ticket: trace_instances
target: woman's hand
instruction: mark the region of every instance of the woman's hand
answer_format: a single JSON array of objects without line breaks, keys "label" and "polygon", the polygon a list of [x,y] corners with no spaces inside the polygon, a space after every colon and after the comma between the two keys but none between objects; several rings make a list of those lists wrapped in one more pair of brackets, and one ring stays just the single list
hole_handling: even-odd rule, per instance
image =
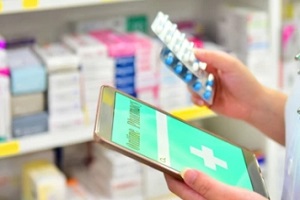
[{"label": "woman's hand", "polygon": [[[241,119],[247,119],[251,113],[253,107],[256,107],[256,105],[263,94],[264,88],[255,78],[247,68],[244,64],[243,64],[237,59],[225,53],[212,51],[202,50],[198,49],[194,51],[196,56],[200,61],[207,63],[207,71],[214,74],[215,77],[216,87],[215,95],[213,105],[209,107],[217,113],[231,117]],[[192,98],[194,103],[201,106],[204,102],[197,94],[193,93]]]},{"label": "woman's hand", "polygon": [[179,197],[184,200],[267,200],[264,197],[254,192],[230,186],[217,181],[202,173],[196,170],[189,169],[184,171],[182,175],[184,182],[179,181],[168,175],[165,175],[166,180],[170,191],[177,195]]},{"label": "woman's hand", "polygon": [[[207,71],[213,73],[215,77],[216,87],[214,100],[213,104],[209,106],[212,110],[219,114],[242,120],[254,126],[271,138],[283,145],[285,144],[285,134],[284,111],[287,97],[284,94],[266,87],[260,84],[244,64],[243,64],[237,59],[225,53],[220,52],[196,49],[195,52],[196,57],[201,61],[207,63]],[[203,100],[196,94],[192,92],[192,99],[195,104],[201,106],[205,104]]]}]

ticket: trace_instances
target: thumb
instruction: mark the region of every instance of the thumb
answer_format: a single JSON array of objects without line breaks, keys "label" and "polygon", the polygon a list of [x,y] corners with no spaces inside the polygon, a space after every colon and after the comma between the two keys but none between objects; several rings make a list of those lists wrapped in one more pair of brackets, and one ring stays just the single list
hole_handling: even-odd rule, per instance
[{"label": "thumb", "polygon": [[239,65],[241,64],[239,60],[228,54],[224,52],[218,51],[213,51],[201,49],[195,49],[194,52],[197,59],[208,64],[210,66],[224,72],[232,71],[234,66]]},{"label": "thumb", "polygon": [[265,198],[258,194],[250,191],[230,186],[217,181],[206,175],[196,170],[190,169],[185,170],[181,173],[185,183],[191,188],[198,193],[204,198],[208,200],[221,200],[225,199],[230,200],[242,200],[240,199],[249,200],[265,200]]}]

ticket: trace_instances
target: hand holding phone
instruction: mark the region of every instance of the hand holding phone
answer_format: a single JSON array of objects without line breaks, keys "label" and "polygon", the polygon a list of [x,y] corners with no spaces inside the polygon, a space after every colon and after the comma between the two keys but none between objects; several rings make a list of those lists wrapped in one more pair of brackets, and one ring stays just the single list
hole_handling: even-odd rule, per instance
[{"label": "hand holding phone", "polygon": [[268,196],[260,170],[256,159],[253,153],[248,150],[223,139],[207,131],[195,127],[157,108],[113,88],[108,86],[102,86],[99,98],[94,134],[96,141],[110,148],[130,157],[181,180],[180,172],[186,168],[191,168],[199,170],[212,177],[226,184],[254,191],[268,198]]}]

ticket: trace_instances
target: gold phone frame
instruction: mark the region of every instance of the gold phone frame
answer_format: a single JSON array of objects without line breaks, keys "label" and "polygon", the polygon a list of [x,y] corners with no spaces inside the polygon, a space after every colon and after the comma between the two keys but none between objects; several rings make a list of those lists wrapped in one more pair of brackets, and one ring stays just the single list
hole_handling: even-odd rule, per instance
[{"label": "gold phone frame", "polygon": [[[100,143],[108,148],[118,152],[129,157],[169,175],[177,179],[182,181],[182,177],[178,171],[172,168],[161,163],[148,158],[144,156],[119,145],[111,141],[113,122],[114,113],[115,97],[115,93],[119,93],[127,97],[140,103],[150,107],[166,115],[174,118],[192,127],[192,125],[168,113],[145,102],[131,96],[110,86],[105,85],[101,87],[99,96],[95,123],[94,128],[94,140],[98,143]],[[268,198],[269,196],[265,186],[265,183],[263,178],[257,161],[255,156],[252,152],[247,149],[225,139],[206,130],[200,129],[205,132],[240,148],[241,148],[245,159],[245,162],[254,191]],[[200,127],[194,127],[198,129]]]}]

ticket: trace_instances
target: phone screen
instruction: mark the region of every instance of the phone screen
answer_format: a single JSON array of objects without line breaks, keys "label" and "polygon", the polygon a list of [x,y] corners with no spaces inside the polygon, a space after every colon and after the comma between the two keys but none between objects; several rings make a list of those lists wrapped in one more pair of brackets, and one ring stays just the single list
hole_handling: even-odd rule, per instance
[{"label": "phone screen", "polygon": [[252,184],[248,172],[242,149],[225,141],[198,129],[152,108],[116,92],[115,95],[114,115],[112,131],[112,142],[122,146],[155,161],[159,162],[175,170],[180,171],[186,168],[192,168],[197,169],[222,182],[235,186],[241,187],[249,190],[253,190]]}]

